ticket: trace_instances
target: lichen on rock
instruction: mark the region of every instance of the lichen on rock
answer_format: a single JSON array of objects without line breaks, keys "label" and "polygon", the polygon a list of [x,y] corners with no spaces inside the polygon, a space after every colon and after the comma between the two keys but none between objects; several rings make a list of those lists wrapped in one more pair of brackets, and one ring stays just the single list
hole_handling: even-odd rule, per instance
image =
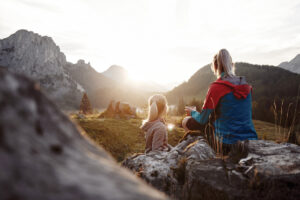
[{"label": "lichen on rock", "polygon": [[151,152],[146,154],[130,157],[123,162],[123,166],[129,168],[153,186],[175,199],[298,199],[300,192],[300,153],[300,147],[296,145],[287,143],[283,144],[278,144],[274,142],[261,140],[253,141],[249,141],[248,146],[248,154],[237,163],[230,158],[217,158],[213,150],[202,136],[193,136],[189,135],[169,152]]}]

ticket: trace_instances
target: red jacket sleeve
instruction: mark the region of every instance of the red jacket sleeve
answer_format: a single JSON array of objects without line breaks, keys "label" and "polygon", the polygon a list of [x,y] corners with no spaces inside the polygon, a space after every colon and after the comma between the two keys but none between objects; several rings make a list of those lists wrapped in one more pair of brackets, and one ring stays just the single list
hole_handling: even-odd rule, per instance
[{"label": "red jacket sleeve", "polygon": [[230,92],[231,92],[231,88],[230,88],[226,86],[225,85],[212,83],[210,86],[210,88],[208,90],[205,101],[203,107],[203,109],[215,109],[217,106],[220,99],[225,95]]}]

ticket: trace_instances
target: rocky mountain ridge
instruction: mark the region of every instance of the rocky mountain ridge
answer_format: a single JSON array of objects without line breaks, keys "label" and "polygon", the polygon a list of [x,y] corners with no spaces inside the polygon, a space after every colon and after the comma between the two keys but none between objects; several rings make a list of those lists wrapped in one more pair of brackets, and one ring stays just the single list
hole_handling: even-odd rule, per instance
[{"label": "rocky mountain ridge", "polygon": [[80,99],[84,90],[82,86],[69,76],[64,67],[67,63],[65,55],[61,52],[59,48],[50,37],[44,36],[43,37],[30,31],[24,30],[20,30],[7,38],[0,40],[0,66],[6,67],[9,71],[26,75],[39,83],[42,89],[47,95],[51,99],[60,107],[65,108],[71,108],[79,105]]},{"label": "rocky mountain ridge", "polygon": [[147,80],[138,80],[140,81],[131,80],[130,76],[128,71],[121,66],[117,65],[113,65],[108,68],[108,69],[101,73],[102,74],[107,77],[112,79],[118,82],[120,82],[127,85],[127,86],[132,87],[132,85],[134,85],[134,89],[140,90],[144,90],[148,92],[167,92],[168,90],[166,87],[153,81]]},{"label": "rocky mountain ridge", "polygon": [[31,31],[24,30],[20,30],[6,38],[0,41],[0,66],[5,67],[10,71],[21,74],[23,74],[39,83],[43,92],[61,108],[65,110],[69,109],[73,110],[78,108],[83,92],[87,92],[94,106],[100,108],[104,108],[112,100],[118,100],[127,101],[134,104],[143,105],[146,101],[150,93],[156,91],[159,87],[153,83],[135,83],[128,80],[128,73],[122,66],[112,65],[109,69],[102,73],[97,72],[90,64],[81,59],[76,63],[67,62],[66,57],[55,43],[52,38],[46,36],[42,36]]},{"label": "rocky mountain ridge", "polygon": [[[81,97],[84,91],[88,93],[92,103],[95,107],[104,108],[112,100],[119,100],[138,105],[144,105],[148,97],[155,92],[164,92],[167,90],[160,85],[150,81],[133,82],[128,80],[128,73],[122,66],[113,65],[109,69],[102,73],[97,72],[91,65],[83,60],[80,60],[75,64],[66,61],[66,57],[50,37],[42,36],[27,30],[20,30],[7,38],[0,40],[0,66],[5,67],[10,71],[23,74],[33,79],[39,83],[44,93],[58,105],[64,109],[78,109]],[[168,99],[172,104],[176,104],[181,96],[189,98],[197,97],[201,99],[205,96],[209,83],[215,78],[208,66],[202,68],[192,76],[189,81],[176,87],[171,91],[167,93]],[[272,92],[261,82],[268,82],[264,75],[262,78],[259,74],[272,72],[274,74],[286,74],[292,82],[287,84],[288,88],[281,90],[287,93],[296,93],[294,90],[298,78],[292,77],[286,70],[278,73],[269,66],[258,66],[245,63],[237,63],[237,67],[238,74],[244,75],[250,78],[250,83],[253,82],[256,90],[265,92],[254,93],[254,98],[261,93],[271,93],[266,96],[274,96],[278,87],[272,87]],[[300,57],[299,55],[289,63],[292,64],[298,63]],[[285,82],[280,81],[280,89],[286,86]],[[280,92],[279,96],[288,96]],[[283,69],[277,68],[279,71]],[[274,79],[279,81],[279,78]]]},{"label": "rocky mountain ridge", "polygon": [[105,76],[116,81],[120,81],[122,82],[127,80],[128,78],[128,71],[122,67],[117,65],[113,65],[108,68],[108,69],[101,73]]},{"label": "rocky mountain ridge", "polygon": [[115,85],[116,83],[115,81],[109,78],[98,72],[92,67],[90,63],[86,63],[83,59],[79,59],[75,64],[68,62],[64,67],[67,73],[75,80],[90,94],[99,89],[102,88],[110,87]]},{"label": "rocky mountain ridge", "polygon": [[284,69],[288,70],[292,72],[300,74],[300,54],[297,55],[297,56],[290,61],[289,62],[285,61],[287,62],[282,62],[282,63],[277,66],[280,67]]}]

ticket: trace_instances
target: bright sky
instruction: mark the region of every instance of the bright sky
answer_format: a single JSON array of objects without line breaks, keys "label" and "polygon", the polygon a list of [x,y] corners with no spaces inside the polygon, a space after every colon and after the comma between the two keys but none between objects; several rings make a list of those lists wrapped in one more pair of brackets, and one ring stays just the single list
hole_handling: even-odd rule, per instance
[{"label": "bright sky", "polygon": [[43,35],[47,35],[53,38],[56,43],[66,55],[68,61],[75,62],[79,59],[84,59],[91,62],[92,66],[99,72],[106,70],[111,64],[118,64],[125,68],[137,79],[143,79],[152,80],[162,84],[173,83],[179,83],[187,79],[202,66],[210,62],[214,54],[221,48],[227,48],[231,53],[234,61],[244,61],[257,64],[268,64],[277,65],[283,61],[290,60],[300,52],[300,0],[294,0],[198,0],[55,0],[0,0],[0,38],[4,38],[20,29],[27,29]]}]

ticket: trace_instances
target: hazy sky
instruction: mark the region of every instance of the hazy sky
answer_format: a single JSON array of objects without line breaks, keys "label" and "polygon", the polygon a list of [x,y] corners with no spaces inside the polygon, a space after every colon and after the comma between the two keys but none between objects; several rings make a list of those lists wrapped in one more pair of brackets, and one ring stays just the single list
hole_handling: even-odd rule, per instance
[{"label": "hazy sky", "polygon": [[113,64],[117,64],[126,68],[134,78],[153,80],[160,83],[179,82],[186,80],[196,71],[205,64],[210,63],[213,56],[220,48],[227,48],[231,53],[234,61],[244,61],[257,64],[268,64],[277,65],[281,62],[292,59],[300,52],[300,0],[170,0],[42,0],[0,0],[0,38],[6,37],[20,29],[27,29],[43,35],[47,35],[53,38],[56,43],[66,55],[68,61],[75,62],[79,59],[90,61],[93,67],[100,72],[106,69]]}]

